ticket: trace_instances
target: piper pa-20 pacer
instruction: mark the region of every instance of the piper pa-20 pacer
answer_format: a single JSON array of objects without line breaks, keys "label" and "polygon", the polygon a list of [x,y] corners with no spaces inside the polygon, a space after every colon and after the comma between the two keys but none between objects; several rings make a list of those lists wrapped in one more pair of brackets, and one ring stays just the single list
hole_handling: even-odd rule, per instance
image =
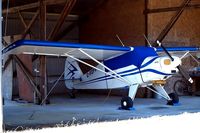
[{"label": "piper pa-20 pacer", "polygon": [[[197,47],[188,47],[160,48],[162,47],[157,48],[144,46],[126,47],[128,46],[113,46],[105,45],[85,44],[76,43],[56,42],[43,41],[25,40],[20,40],[13,43],[7,47],[3,49],[2,53],[4,58],[11,54],[23,54],[42,55],[53,56],[66,57],[64,78],[65,80],[65,84],[68,89],[110,89],[129,88],[128,96],[122,98],[121,103],[121,107],[124,109],[128,109],[132,107],[134,98],[139,87],[145,87],[166,99],[169,102],[167,103],[172,105],[178,102],[177,94],[173,93],[168,94],[165,90],[161,81],[165,81],[167,79],[171,76],[179,72],[190,82],[193,82],[189,75],[182,69],[181,65],[181,61],[180,57],[176,56],[171,56],[168,52],[185,51],[197,51],[200,49]],[[78,63],[82,63],[87,66],[91,67],[91,70],[83,74],[83,73]],[[95,66],[84,61],[84,59],[88,59],[92,60],[98,64]],[[158,52],[164,52],[168,55],[163,56],[159,56]]]}]

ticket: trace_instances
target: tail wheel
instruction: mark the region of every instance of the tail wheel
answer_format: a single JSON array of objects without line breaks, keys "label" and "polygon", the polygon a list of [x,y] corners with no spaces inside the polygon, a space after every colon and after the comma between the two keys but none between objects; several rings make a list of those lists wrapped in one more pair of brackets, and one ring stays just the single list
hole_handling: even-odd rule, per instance
[{"label": "tail wheel", "polygon": [[76,97],[75,93],[76,93],[74,89],[70,90],[68,90],[68,95],[69,95],[71,99],[75,99]]},{"label": "tail wheel", "polygon": [[169,96],[171,99],[172,100],[168,101],[168,105],[171,105],[179,103],[179,98],[177,94],[175,93],[170,93]]},{"label": "tail wheel", "polygon": [[133,102],[131,98],[129,97],[123,97],[121,101],[121,108],[124,109],[129,109],[133,107]]}]

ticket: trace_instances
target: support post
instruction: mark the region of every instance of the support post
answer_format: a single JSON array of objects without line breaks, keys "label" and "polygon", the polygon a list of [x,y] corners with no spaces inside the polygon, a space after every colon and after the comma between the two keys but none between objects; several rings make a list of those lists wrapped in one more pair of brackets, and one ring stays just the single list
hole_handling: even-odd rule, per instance
[{"label": "support post", "polygon": [[[144,14],[145,16],[145,35],[147,38],[148,40],[148,14]],[[149,9],[148,8],[148,0],[145,0],[145,10]],[[148,46],[148,43],[146,39],[145,40],[145,45]]]},{"label": "support post", "polygon": [[[46,62],[46,56],[40,56],[39,61],[40,59],[40,91],[42,95],[42,99],[44,99],[47,95],[47,77]],[[40,14],[40,40],[46,40],[46,5],[44,1],[45,0],[40,0],[40,8],[39,6]],[[46,104],[47,102],[47,100],[46,100],[42,103]]]},{"label": "support post", "polygon": [[34,80],[27,68],[25,67],[21,61],[17,56],[13,56],[13,58],[16,62],[24,74],[25,75],[32,86],[33,87],[33,91],[35,91],[41,100],[41,94],[38,89],[36,83],[35,85]]}]

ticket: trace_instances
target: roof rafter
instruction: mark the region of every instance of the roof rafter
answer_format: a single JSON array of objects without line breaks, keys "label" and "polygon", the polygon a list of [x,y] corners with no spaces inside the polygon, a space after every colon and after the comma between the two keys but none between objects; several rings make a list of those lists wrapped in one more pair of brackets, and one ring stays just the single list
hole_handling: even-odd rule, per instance
[{"label": "roof rafter", "polygon": [[[4,9],[2,12],[2,14],[6,14],[8,10],[8,13],[17,13],[19,11],[30,9],[39,7],[40,3],[41,2],[34,2],[36,3],[32,3],[20,6],[12,7],[7,10],[8,9]],[[52,5],[61,4],[66,2],[66,0],[45,0],[45,4],[48,5]]]}]

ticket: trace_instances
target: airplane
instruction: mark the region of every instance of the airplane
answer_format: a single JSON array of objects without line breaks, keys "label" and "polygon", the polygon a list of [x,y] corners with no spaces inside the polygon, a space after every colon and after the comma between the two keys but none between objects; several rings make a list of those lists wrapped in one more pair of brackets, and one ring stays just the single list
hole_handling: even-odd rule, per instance
[{"label": "airplane", "polygon": [[[64,75],[65,84],[68,89],[72,90],[77,89],[120,89],[129,88],[128,96],[121,98],[121,108],[126,110],[132,108],[134,99],[136,95],[137,91],[140,87],[145,87],[150,90],[157,94],[166,99],[168,105],[173,105],[179,102],[178,94],[174,93],[167,94],[164,88],[164,84],[167,79],[173,75],[179,72],[191,83],[193,82],[188,73],[183,70],[181,66],[181,58],[177,56],[171,56],[169,52],[183,52],[187,51],[194,52],[199,51],[200,49],[199,47],[173,47],[169,48],[161,47],[156,48],[149,46],[136,46],[132,47],[124,46],[99,45],[91,44],[72,43],[64,42],[36,41],[37,40],[20,40],[11,44],[2,50],[3,59],[6,59],[9,55],[14,54],[21,54],[42,55],[62,57],[66,57]],[[86,73],[83,73],[80,67],[79,62],[91,68],[91,70]],[[96,66],[89,63],[84,60],[89,59],[93,61],[98,64]],[[164,53],[168,54],[159,56],[159,53]]]}]

